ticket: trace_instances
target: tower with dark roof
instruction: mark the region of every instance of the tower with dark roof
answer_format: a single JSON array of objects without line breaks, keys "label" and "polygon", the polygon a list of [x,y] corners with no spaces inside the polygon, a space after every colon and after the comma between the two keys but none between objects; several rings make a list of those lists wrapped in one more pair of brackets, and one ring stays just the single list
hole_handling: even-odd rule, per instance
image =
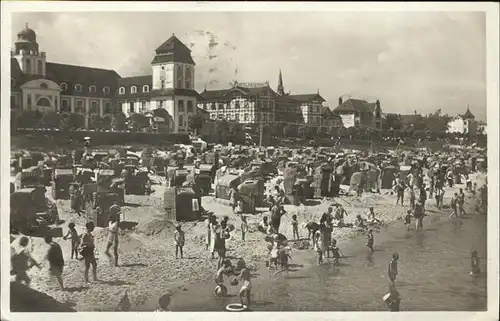
[{"label": "tower with dark roof", "polygon": [[172,33],[172,36],[158,47],[155,51],[156,53],[151,63],[153,71],[153,90],[174,89],[181,89],[194,90],[195,64],[192,58],[190,49],[186,46]]},{"label": "tower with dark roof", "polygon": [[469,108],[469,107],[468,105],[466,112],[462,115],[463,119],[469,119],[473,120],[475,117],[471,112]]},{"label": "tower with dark roof", "polygon": [[285,95],[282,76],[281,68],[279,71],[279,76],[277,88],[277,93],[281,96]]},{"label": "tower with dark roof", "polygon": [[39,52],[39,46],[36,40],[36,32],[29,28],[26,22],[25,28],[17,33],[17,40],[15,43],[15,49],[12,53],[12,57],[17,60],[21,70],[24,74],[45,77],[46,71],[46,52]]}]

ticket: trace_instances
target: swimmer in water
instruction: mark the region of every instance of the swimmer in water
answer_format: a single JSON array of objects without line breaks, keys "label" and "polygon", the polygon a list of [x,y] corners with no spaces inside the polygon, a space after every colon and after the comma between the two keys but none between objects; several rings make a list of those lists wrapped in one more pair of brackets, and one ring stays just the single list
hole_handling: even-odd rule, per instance
[{"label": "swimmer in water", "polygon": [[374,238],[372,230],[373,229],[369,229],[366,238],[367,242],[367,246],[372,252],[374,251],[373,247],[374,243]]},{"label": "swimmer in water", "polygon": [[471,271],[469,274],[469,275],[474,276],[476,276],[480,274],[480,262],[477,251],[473,250],[471,254]]},{"label": "swimmer in water", "polygon": [[392,260],[389,263],[388,269],[388,273],[389,279],[390,279],[393,286],[394,286],[396,278],[398,274],[398,265],[397,267],[399,257],[398,253],[394,253],[392,256]]},{"label": "swimmer in water", "polygon": [[247,309],[250,305],[250,301],[251,289],[252,288],[251,283],[251,274],[249,270],[247,268],[244,264],[242,270],[241,268],[240,277],[239,275],[241,282],[242,280],[242,286],[239,292],[240,301],[242,308],[244,305],[244,298],[246,299],[246,303]]}]

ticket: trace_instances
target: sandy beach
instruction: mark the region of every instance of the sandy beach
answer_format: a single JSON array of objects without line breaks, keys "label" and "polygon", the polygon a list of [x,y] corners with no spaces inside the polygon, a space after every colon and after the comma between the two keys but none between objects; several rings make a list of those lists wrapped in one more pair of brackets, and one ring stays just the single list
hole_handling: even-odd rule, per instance
[{"label": "sandy beach", "polygon": [[[104,253],[108,231],[98,227],[94,232],[98,254],[98,281],[85,286],[83,280],[83,262],[70,258],[70,241],[59,238],[54,239],[61,245],[66,261],[63,277],[67,291],[59,290],[56,280],[49,277],[46,261],[40,270],[33,268],[29,271],[32,281],[31,287],[78,311],[115,311],[123,295],[127,292],[131,305],[131,310],[138,309],[143,305],[156,299],[167,291],[175,292],[185,290],[185,284],[207,282],[211,287],[216,269],[217,259],[211,259],[209,252],[205,250],[205,224],[201,222],[183,223],[183,229],[186,233],[186,242],[183,259],[175,259],[175,247],[173,241],[173,225],[163,219],[163,185],[154,185],[154,193],[147,196],[126,195],[119,247],[120,266],[116,268]],[[280,232],[291,239],[292,235],[291,216],[297,213],[299,225],[311,221],[317,221],[333,202],[340,203],[347,212],[346,223],[353,223],[358,213],[366,218],[370,205],[375,208],[376,217],[383,222],[381,229],[375,229],[376,234],[383,233],[384,227],[400,220],[408,208],[409,203],[405,198],[406,206],[395,205],[395,197],[390,190],[382,190],[380,194],[364,193],[361,197],[344,196],[333,199],[319,199],[311,200],[311,204],[298,206],[284,205],[288,214],[282,217]],[[226,215],[230,217],[229,223],[234,224],[236,228],[231,237],[226,243],[228,250],[227,255],[235,262],[237,258],[243,258],[254,273],[261,267],[267,258],[267,250],[264,235],[256,230],[256,226],[269,212],[267,208],[258,208],[257,215],[247,215],[250,231],[246,237],[246,241],[241,241],[240,220],[238,215],[233,214],[230,207],[212,196],[205,196],[202,201],[203,207],[220,217]],[[56,200],[61,220],[66,221],[61,225],[64,234],[68,232],[67,225],[71,221],[76,223],[78,232],[83,233],[84,220],[71,212],[68,200]],[[437,215],[442,216],[449,215],[449,199],[463,184],[446,189],[444,210],[437,210],[434,199],[426,201],[426,206],[429,216]],[[363,233],[352,228],[335,228],[333,234],[341,246],[348,244],[350,239]],[[315,254],[311,249],[300,250],[294,249],[294,262],[303,264],[305,269]],[[33,237],[33,256],[42,261],[46,248],[43,239]],[[481,187],[484,183],[486,174],[473,174],[472,179]],[[300,238],[307,237],[307,231],[303,228],[299,228]],[[424,224],[432,224],[432,219],[424,219]],[[469,203],[473,202],[468,192]],[[46,193],[50,197],[50,187]]]}]

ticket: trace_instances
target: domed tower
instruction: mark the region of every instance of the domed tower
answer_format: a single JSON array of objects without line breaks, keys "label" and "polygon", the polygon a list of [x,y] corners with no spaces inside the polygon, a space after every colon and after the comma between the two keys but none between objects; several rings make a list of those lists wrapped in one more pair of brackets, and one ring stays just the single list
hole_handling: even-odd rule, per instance
[{"label": "domed tower", "polygon": [[17,34],[18,39],[15,43],[15,50],[12,55],[18,62],[20,68],[24,74],[35,75],[45,77],[46,71],[46,56],[45,52],[39,52],[39,46],[36,40],[36,32],[29,28],[27,23],[25,28]]}]

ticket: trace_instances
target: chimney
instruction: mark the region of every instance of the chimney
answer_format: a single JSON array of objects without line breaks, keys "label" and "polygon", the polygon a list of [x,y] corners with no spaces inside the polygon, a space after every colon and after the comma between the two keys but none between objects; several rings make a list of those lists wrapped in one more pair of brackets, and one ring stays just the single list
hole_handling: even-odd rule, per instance
[{"label": "chimney", "polygon": [[338,101],[339,107],[343,102],[343,101],[342,97],[339,97]]}]

